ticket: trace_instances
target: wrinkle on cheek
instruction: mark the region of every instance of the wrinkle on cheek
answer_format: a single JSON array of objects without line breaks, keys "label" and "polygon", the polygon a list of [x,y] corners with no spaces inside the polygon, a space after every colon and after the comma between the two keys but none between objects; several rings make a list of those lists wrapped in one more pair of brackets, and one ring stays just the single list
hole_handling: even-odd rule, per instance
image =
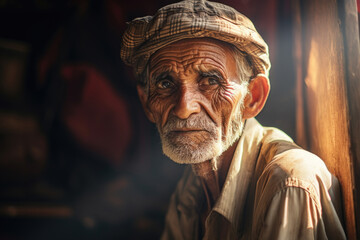
[{"label": "wrinkle on cheek", "polygon": [[235,104],[242,96],[241,95],[241,85],[239,85],[235,83],[231,82],[233,83],[228,84],[227,86],[223,88],[223,91],[221,91],[221,96],[227,101],[231,104]]},{"label": "wrinkle on cheek", "polygon": [[164,100],[163,98],[158,95],[160,94],[155,93],[151,93],[149,96],[148,102],[148,106],[150,110],[153,114],[156,119],[154,120],[158,123],[160,119],[159,120],[159,116],[161,116],[161,113],[164,112],[164,106],[165,108]]},{"label": "wrinkle on cheek", "polygon": [[152,112],[155,119],[156,124],[160,124],[161,126],[165,123],[165,119],[163,118],[167,118],[167,112],[170,108],[175,97],[175,94],[169,95],[162,95],[155,91],[151,91],[149,95],[148,102],[148,106],[151,112]]},{"label": "wrinkle on cheek", "polygon": [[[220,113],[221,113],[222,124],[222,128],[223,134],[227,132],[227,128],[230,127],[230,124],[232,120],[232,117],[231,117],[236,110],[235,108],[238,107],[238,102],[243,98],[242,94],[242,89],[241,85],[231,82],[233,83],[230,83],[225,86],[223,86],[214,94],[212,104],[214,110]],[[223,137],[225,137],[224,134]]]},{"label": "wrinkle on cheek", "polygon": [[222,109],[224,98],[220,95],[222,95],[221,93],[221,89],[217,89],[216,92],[214,92],[211,99],[213,100],[211,101],[212,109],[213,109],[217,112],[218,112]]},{"label": "wrinkle on cheek", "polygon": [[225,86],[221,86],[214,94],[212,104],[214,109],[218,111],[225,107],[229,107],[232,108],[240,98],[241,91],[240,87],[236,84],[232,83],[230,83]]}]

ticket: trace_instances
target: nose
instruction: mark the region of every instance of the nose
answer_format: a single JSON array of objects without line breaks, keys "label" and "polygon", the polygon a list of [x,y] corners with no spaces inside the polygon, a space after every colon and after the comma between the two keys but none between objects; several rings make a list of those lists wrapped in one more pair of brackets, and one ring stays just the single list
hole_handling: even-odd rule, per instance
[{"label": "nose", "polygon": [[191,114],[195,114],[200,112],[201,111],[201,107],[198,101],[197,96],[196,90],[193,90],[190,88],[183,87],[179,92],[178,100],[173,110],[173,111],[175,115],[176,116],[181,119],[187,119]]}]

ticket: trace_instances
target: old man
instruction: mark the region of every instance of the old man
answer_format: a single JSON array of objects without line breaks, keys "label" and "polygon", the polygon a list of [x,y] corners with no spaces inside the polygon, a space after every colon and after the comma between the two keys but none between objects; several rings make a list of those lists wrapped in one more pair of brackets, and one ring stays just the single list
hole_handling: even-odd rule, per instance
[{"label": "old man", "polygon": [[124,62],[133,66],[138,81],[137,88],[139,96],[148,119],[156,124],[160,135],[164,154],[177,163],[189,165],[171,198],[162,239],[346,239],[341,222],[341,207],[338,182],[329,172],[320,158],[296,146],[289,137],[278,129],[262,127],[254,118],[262,109],[267,99],[270,87],[268,77],[270,65],[268,47],[249,19],[226,5],[203,0],[188,0],[162,7],[154,16],[133,19],[123,36],[121,55]]}]

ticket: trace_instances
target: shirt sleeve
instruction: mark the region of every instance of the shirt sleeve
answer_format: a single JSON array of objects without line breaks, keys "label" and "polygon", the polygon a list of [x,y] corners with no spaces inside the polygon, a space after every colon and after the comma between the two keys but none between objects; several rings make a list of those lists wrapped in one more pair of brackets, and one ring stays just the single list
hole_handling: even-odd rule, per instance
[{"label": "shirt sleeve", "polygon": [[253,229],[252,238],[265,240],[268,239],[304,239],[308,240],[315,239],[346,239],[344,231],[335,209],[328,194],[321,189],[321,204],[314,199],[309,192],[302,188],[298,187],[286,187],[275,194],[268,205],[263,207],[268,209],[264,211],[259,211],[264,213],[263,216],[254,216],[255,221],[255,225]]}]

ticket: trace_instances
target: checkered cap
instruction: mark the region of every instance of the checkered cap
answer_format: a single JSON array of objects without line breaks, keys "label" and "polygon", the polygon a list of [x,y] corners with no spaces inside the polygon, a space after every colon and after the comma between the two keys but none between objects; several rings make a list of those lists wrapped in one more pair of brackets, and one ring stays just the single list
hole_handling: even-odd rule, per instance
[{"label": "checkered cap", "polygon": [[158,10],[154,16],[147,16],[135,19],[128,23],[128,27],[123,36],[121,50],[121,58],[127,64],[133,66],[136,74],[139,75],[143,72],[152,54],[163,47],[179,40],[190,38],[199,38],[208,37],[220,40],[234,45],[241,51],[246,53],[251,64],[255,75],[262,74],[268,75],[270,64],[268,46],[256,30],[253,24],[247,17],[228,6],[219,3],[202,0],[187,0],[168,5]]}]

